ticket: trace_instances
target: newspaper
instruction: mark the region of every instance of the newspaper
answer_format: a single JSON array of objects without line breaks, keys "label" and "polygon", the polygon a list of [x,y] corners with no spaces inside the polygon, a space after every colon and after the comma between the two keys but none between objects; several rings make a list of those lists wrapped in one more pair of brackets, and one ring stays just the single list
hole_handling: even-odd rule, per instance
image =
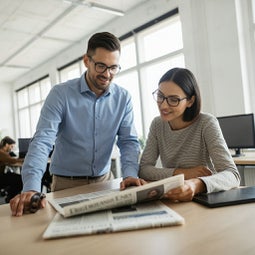
[{"label": "newspaper", "polygon": [[98,234],[132,230],[137,229],[153,228],[185,224],[184,218],[158,200],[150,202],[139,204],[103,211],[80,215],[69,218],[65,218],[58,213],[55,216],[47,228],[43,235],[43,239],[49,239],[81,235]]},{"label": "newspaper", "polygon": [[167,178],[157,181],[151,182],[147,184],[140,186],[136,186],[120,191],[119,189],[111,190],[104,190],[104,191],[81,194],[73,196],[61,198],[49,199],[50,204],[64,217],[68,217],[91,212],[110,209],[134,204],[158,199],[162,198],[165,193],[174,188],[182,186],[184,183],[184,175],[182,174]]}]

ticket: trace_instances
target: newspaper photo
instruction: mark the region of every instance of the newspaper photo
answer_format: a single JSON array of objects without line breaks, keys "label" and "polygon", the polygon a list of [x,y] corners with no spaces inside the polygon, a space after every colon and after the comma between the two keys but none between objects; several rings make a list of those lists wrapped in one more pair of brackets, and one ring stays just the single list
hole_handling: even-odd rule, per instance
[{"label": "newspaper photo", "polygon": [[50,204],[64,217],[68,217],[91,212],[115,208],[153,200],[156,200],[162,198],[163,194],[174,188],[182,186],[184,183],[184,175],[182,174],[167,178],[157,181],[151,182],[147,184],[140,186],[134,186],[121,191],[119,189],[111,190],[104,190],[99,192],[95,192],[83,194],[61,198],[49,199]]},{"label": "newspaper photo", "polygon": [[139,204],[103,211],[80,215],[69,218],[65,218],[58,213],[55,216],[47,228],[43,235],[43,239],[49,239],[81,235],[98,234],[131,230],[140,229],[180,225],[184,224],[184,218],[158,200],[150,202]]}]

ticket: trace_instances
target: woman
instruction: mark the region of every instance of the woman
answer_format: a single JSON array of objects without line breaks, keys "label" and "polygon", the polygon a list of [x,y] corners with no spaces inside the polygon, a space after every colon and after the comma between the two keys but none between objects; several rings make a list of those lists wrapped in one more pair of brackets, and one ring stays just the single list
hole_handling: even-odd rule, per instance
[{"label": "woman", "polygon": [[[164,196],[175,201],[190,201],[195,194],[203,192],[214,192],[222,190],[227,190],[239,186],[240,182],[240,176],[226,144],[217,120],[214,116],[205,113],[201,113],[201,99],[199,89],[195,77],[189,70],[181,68],[174,68],[165,73],[160,80],[158,89],[152,93],[158,105],[160,116],[155,118],[152,122],[146,145],[141,158],[139,176],[147,181],[152,181],[162,179],[173,175],[184,174],[185,180],[184,187],[173,189]],[[159,155],[162,163],[162,168],[155,167]]]}]

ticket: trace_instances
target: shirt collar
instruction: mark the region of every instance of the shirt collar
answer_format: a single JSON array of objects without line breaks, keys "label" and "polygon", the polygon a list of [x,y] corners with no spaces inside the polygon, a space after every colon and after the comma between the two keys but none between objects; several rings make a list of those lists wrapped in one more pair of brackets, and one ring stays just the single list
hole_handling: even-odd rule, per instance
[{"label": "shirt collar", "polygon": [[[84,72],[80,78],[80,92],[82,93],[91,92],[91,91],[87,83],[85,78],[86,72],[85,73]],[[103,95],[101,96],[106,96],[111,93],[113,89],[111,85],[110,83],[110,85]]]},{"label": "shirt collar", "polygon": [[80,78],[80,92],[83,93],[90,91],[90,90],[87,83],[85,78],[86,72],[84,72]]}]

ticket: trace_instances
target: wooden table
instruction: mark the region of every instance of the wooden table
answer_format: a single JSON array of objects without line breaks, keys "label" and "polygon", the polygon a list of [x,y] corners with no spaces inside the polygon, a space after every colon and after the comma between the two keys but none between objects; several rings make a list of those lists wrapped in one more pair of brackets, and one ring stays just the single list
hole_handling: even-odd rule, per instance
[{"label": "wooden table", "polygon": [[[9,205],[0,205],[0,212],[1,231],[0,246],[0,254],[7,255],[18,254],[33,255],[50,254],[59,255],[71,255],[82,254],[95,255],[99,254],[110,255],[120,254],[123,255],[151,255],[173,255],[177,254],[184,255],[222,255],[220,254],[244,255],[255,254],[255,203],[245,204],[212,209],[207,208],[194,202],[178,203],[165,202],[167,204],[185,218],[185,225],[179,226],[123,232],[67,238],[52,240],[43,240],[42,235],[55,213],[54,209],[48,204],[46,208],[41,210],[34,214],[28,214],[21,217],[12,217],[10,212]],[[62,191],[47,194],[47,197],[61,197],[81,193],[119,187],[120,178],[116,180],[102,184],[92,184]]]},{"label": "wooden table", "polygon": [[233,158],[236,165],[242,165],[247,166],[247,165],[251,166],[255,165],[255,153],[246,152],[244,155],[245,156],[235,157]]},{"label": "wooden table", "polygon": [[[22,162],[18,162],[13,164],[7,164],[10,166],[18,167],[22,167],[24,162],[23,160]],[[51,162],[51,158],[48,158],[47,163],[48,164],[52,163]]]},{"label": "wooden table", "polygon": [[250,186],[254,186],[255,184],[255,152],[253,151],[244,151],[244,155],[239,157],[233,157],[234,161],[238,168],[241,178],[241,185]]}]

